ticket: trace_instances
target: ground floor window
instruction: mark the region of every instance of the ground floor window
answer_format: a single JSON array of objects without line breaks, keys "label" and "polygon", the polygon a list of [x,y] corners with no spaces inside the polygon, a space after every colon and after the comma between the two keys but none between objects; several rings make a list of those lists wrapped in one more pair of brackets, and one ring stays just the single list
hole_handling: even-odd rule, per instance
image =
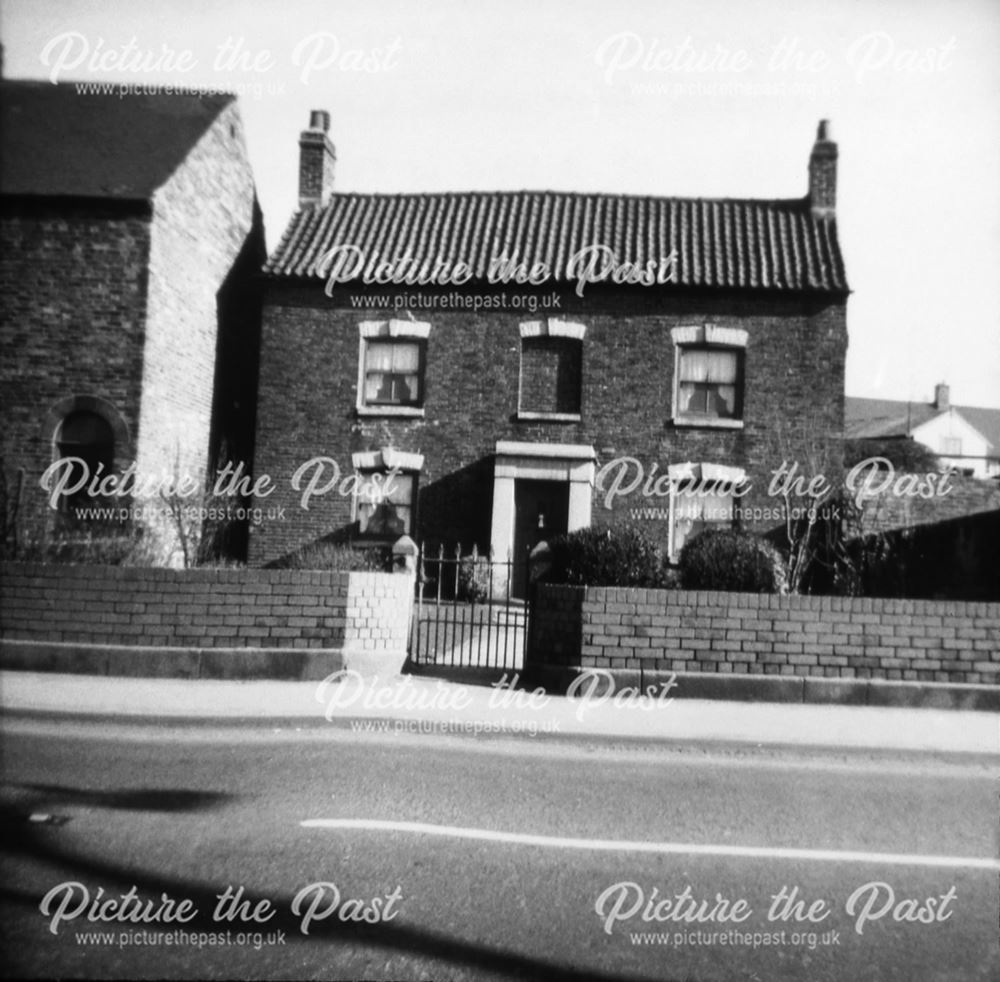
[{"label": "ground floor window", "polygon": [[711,528],[732,528],[735,521],[735,506],[745,485],[745,474],[742,469],[710,464],[684,464],[671,467],[670,526],[669,552],[672,561],[677,561],[685,544],[701,532]]},{"label": "ground floor window", "polygon": [[393,539],[413,533],[414,503],[416,499],[417,475],[412,473],[392,474],[383,471],[362,473],[357,498],[357,519],[361,536]]},{"label": "ground floor window", "polygon": [[423,455],[385,448],[377,450],[359,452],[352,455],[352,461],[359,479],[354,499],[354,517],[360,538],[391,542],[403,535],[413,536],[416,528],[416,510],[419,476],[423,466]]}]

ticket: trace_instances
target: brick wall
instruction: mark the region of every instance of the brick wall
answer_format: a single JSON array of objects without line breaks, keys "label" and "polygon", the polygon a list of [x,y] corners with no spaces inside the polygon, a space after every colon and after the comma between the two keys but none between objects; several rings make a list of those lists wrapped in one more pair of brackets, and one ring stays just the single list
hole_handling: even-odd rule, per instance
[{"label": "brick wall", "polygon": [[581,344],[578,340],[559,337],[526,338],[522,341],[520,375],[520,410],[532,412],[565,413],[578,413],[580,408],[581,378]]},{"label": "brick wall", "polygon": [[[911,528],[989,512],[1000,512],[1000,485],[996,481],[949,474],[946,493],[929,494],[926,474],[920,474],[919,478],[927,496],[893,494],[891,482],[881,492],[863,501],[860,519],[860,532],[868,534]],[[881,472],[873,478],[873,489],[880,490],[889,472]],[[893,481],[905,480],[901,473],[893,473]]]},{"label": "brick wall", "polygon": [[284,570],[191,570],[3,563],[3,639],[16,640],[197,648],[282,648],[339,649],[358,652],[405,651],[413,586],[411,577],[399,574]]},{"label": "brick wall", "polygon": [[[569,293],[553,313],[587,325],[582,348],[582,403],[579,421],[542,422],[517,419],[521,347],[519,323],[548,313],[414,310],[414,317],[432,324],[427,346],[426,401],[422,418],[360,417],[355,412],[360,321],[406,316],[403,311],[344,308],[353,285],[344,285],[334,301],[324,296],[320,285],[296,286],[270,282],[264,308],[255,472],[271,475],[280,489],[260,504],[287,507],[286,520],[265,523],[251,534],[250,562],[264,564],[316,538],[350,532],[351,498],[331,493],[302,510],[288,480],[298,466],[320,453],[333,457],[342,473],[351,473],[351,452],[387,447],[424,454],[415,537],[436,544],[489,547],[494,453],[499,440],[593,445],[598,467],[619,456],[635,456],[649,470],[687,461],[746,466],[756,488],[746,505],[769,505],[764,494],[771,470],[787,458],[822,472],[839,473],[843,461],[830,449],[843,424],[843,371],[846,348],[845,305],[834,298],[779,297],[706,291],[699,294],[669,293],[647,288],[592,290],[582,302]],[[669,329],[679,325],[704,322],[748,329],[743,429],[678,428],[671,424],[674,364]],[[635,492],[606,510],[595,492],[591,523],[610,524],[634,508],[667,503]],[[652,533],[665,539],[667,522],[647,518]]]},{"label": "brick wall", "polygon": [[[264,242],[239,111],[234,100],[220,114],[171,177],[154,195],[151,236],[148,309],[142,383],[142,410],[136,463],[142,473],[190,474],[200,484],[212,462],[209,455],[220,310],[220,291],[250,238]],[[167,521],[158,532],[167,539],[175,535],[173,522]],[[256,350],[255,326],[249,322],[246,344]],[[242,286],[249,290],[253,280],[250,272]]]},{"label": "brick wall", "polygon": [[533,617],[529,665],[581,666],[625,670],[743,674],[995,684],[1000,681],[1000,604],[745,594],[541,585]]},{"label": "brick wall", "polygon": [[104,209],[99,205],[66,203],[55,210],[44,203],[6,200],[0,226],[0,346],[5,354],[0,363],[0,447],[9,488],[17,468],[26,471],[21,507],[21,519],[35,529],[45,527],[45,494],[38,486],[38,479],[53,459],[53,433],[59,420],[48,415],[63,400],[77,395],[98,396],[111,403],[124,422],[131,439],[116,446],[116,466],[125,467],[132,459],[139,424],[150,223],[139,207]]},{"label": "brick wall", "polygon": [[[263,232],[238,109],[234,101],[225,108],[151,201],[87,201],[75,199],[4,198],[0,227],[0,338],[5,357],[0,365],[0,417],[4,422],[0,445],[9,488],[18,469],[25,470],[20,514],[23,537],[36,540],[56,523],[37,480],[53,459],[53,435],[65,412],[59,408],[75,397],[99,398],[123,424],[123,438],[116,443],[115,465],[120,471],[135,460],[143,474],[204,473],[208,465],[220,298],[224,284],[232,294],[241,288],[230,277],[238,257],[254,242],[263,251]],[[159,528],[165,559],[175,547],[173,524],[164,521]],[[258,325],[248,316],[245,344],[253,353],[254,382]],[[255,269],[245,265],[244,290],[254,281]],[[252,432],[252,411],[242,424]],[[252,448],[252,435],[240,445]],[[252,387],[241,398],[253,398]]]}]

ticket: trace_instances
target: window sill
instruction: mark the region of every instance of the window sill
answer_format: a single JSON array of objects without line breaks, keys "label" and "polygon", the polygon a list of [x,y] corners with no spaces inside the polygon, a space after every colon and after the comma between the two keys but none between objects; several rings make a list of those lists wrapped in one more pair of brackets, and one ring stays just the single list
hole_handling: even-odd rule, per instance
[{"label": "window sill", "polygon": [[358,416],[374,417],[385,416],[412,418],[424,418],[425,412],[424,407],[388,405],[384,406],[356,406],[356,412]]},{"label": "window sill", "polygon": [[564,413],[542,412],[518,411],[517,416],[517,421],[536,421],[565,423],[581,422],[581,414],[577,413]]},{"label": "window sill", "polygon": [[740,419],[714,418],[709,417],[679,416],[670,420],[674,427],[683,428],[708,428],[717,429],[740,430],[744,429],[744,421]]}]

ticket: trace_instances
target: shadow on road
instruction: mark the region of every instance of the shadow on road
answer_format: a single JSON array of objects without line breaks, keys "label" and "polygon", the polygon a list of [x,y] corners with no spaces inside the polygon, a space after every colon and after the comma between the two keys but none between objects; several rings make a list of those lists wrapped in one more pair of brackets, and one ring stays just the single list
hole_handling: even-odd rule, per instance
[{"label": "shadow on road", "polygon": [[[159,789],[98,790],[44,784],[7,784],[12,788],[30,792],[32,796],[32,809],[68,807],[95,807],[131,811],[180,812],[205,811],[222,806],[238,797],[230,794],[189,790]],[[23,805],[18,809],[23,812]]]},{"label": "shadow on road", "polygon": [[[161,893],[191,900],[200,912],[212,911],[228,884],[210,885],[126,867],[104,860],[77,855],[58,844],[59,830],[27,820],[39,804],[90,805],[131,810],[182,811],[218,807],[231,796],[195,791],[176,790],[94,791],[50,785],[20,785],[37,796],[28,811],[23,803],[0,805],[0,852],[40,861],[81,879],[90,878],[108,891],[117,885],[123,894],[135,885],[141,900],[158,900]],[[300,919],[291,913],[292,895],[243,895],[253,908],[259,901],[270,900],[277,912],[265,925],[267,931],[284,931],[289,942],[307,943],[349,941],[399,953],[446,961],[459,968],[502,974],[509,979],[565,982],[672,982],[661,974],[646,976],[622,975],[557,964],[511,950],[488,947],[395,921],[373,925],[326,920],[311,923],[309,935],[300,933]],[[41,898],[4,887],[0,894],[5,902],[36,910]],[[214,924],[206,927],[192,921],[191,930],[220,930],[226,925]],[[20,965],[21,972],[30,966]]]}]

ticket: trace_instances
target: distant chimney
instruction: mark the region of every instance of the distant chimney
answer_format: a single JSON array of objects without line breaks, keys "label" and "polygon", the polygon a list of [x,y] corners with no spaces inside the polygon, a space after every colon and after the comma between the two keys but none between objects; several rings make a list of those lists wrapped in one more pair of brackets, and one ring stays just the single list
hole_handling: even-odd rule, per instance
[{"label": "distant chimney", "polygon": [[939,410],[946,410],[950,408],[950,393],[949,386],[945,383],[940,383],[935,386],[934,395],[934,407]]},{"label": "distant chimney", "polygon": [[819,217],[831,217],[835,214],[836,198],[836,181],[838,148],[831,138],[829,121],[821,120],[818,127],[817,135],[809,161],[809,200],[813,214]]},{"label": "distant chimney", "polygon": [[300,150],[299,173],[299,201],[300,207],[326,204],[332,191],[334,174],[335,156],[335,149],[327,134],[330,126],[330,114],[323,110],[313,110],[310,114],[309,128],[301,133],[299,143]]}]

